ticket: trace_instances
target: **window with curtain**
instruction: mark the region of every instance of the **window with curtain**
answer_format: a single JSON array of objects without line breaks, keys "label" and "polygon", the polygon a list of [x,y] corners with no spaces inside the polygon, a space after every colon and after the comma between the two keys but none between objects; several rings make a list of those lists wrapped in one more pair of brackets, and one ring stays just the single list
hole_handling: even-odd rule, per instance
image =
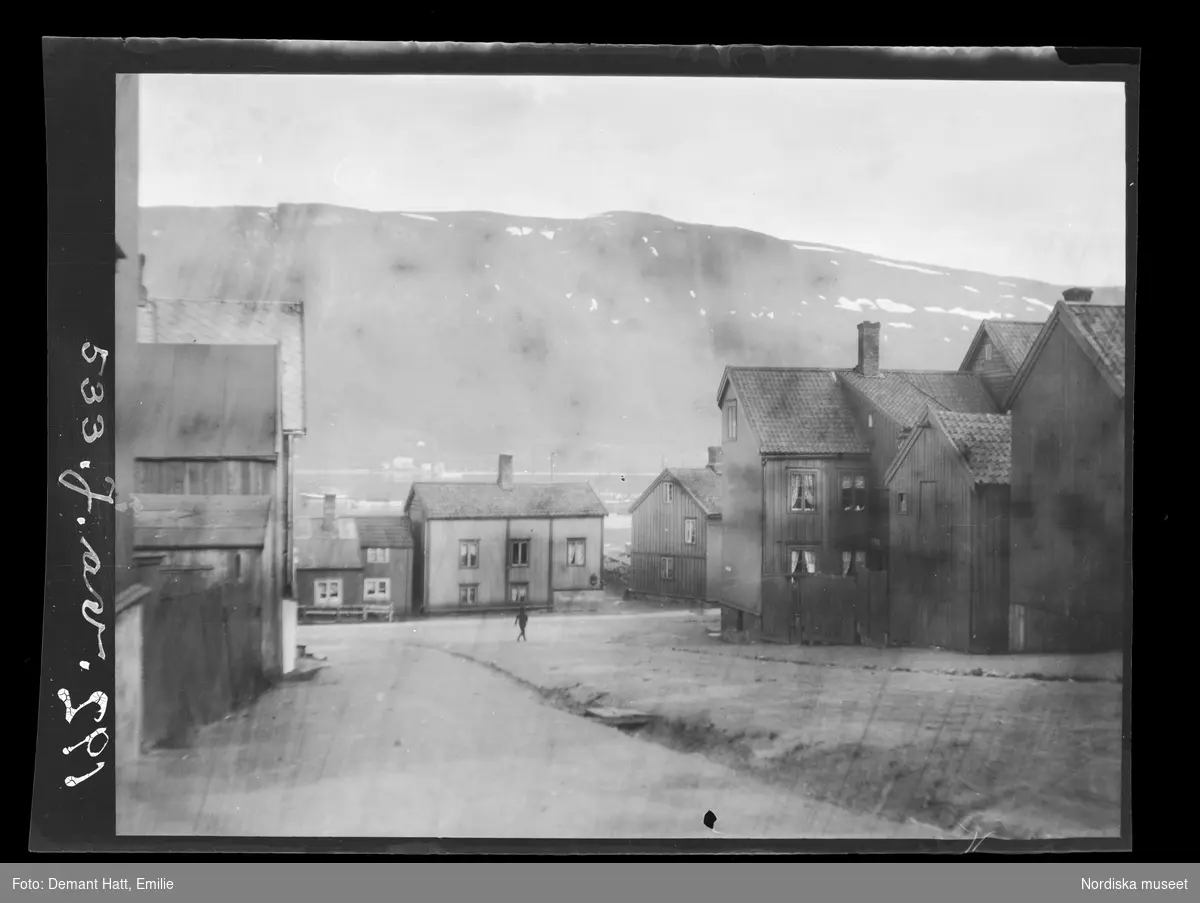
[{"label": "window with curtain", "polygon": [[867,570],[866,551],[842,551],[842,572],[843,576],[855,576],[858,572]]},{"label": "window with curtain", "polygon": [[842,473],[841,478],[841,494],[843,511],[865,511],[867,507],[867,484],[866,475],[862,473]]},{"label": "window with curtain", "polygon": [[815,498],[815,488],[816,474],[811,472],[792,472],[789,477],[789,506],[792,511],[808,513],[812,513],[816,511]]},{"label": "window with curtain", "polygon": [[816,556],[816,551],[807,549],[791,549],[789,559],[789,572],[792,577],[817,573]]}]

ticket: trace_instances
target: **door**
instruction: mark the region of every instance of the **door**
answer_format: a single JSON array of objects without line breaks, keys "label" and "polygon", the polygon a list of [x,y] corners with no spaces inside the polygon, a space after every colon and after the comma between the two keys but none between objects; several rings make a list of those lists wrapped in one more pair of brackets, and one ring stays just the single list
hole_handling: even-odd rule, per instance
[{"label": "door", "polygon": [[789,641],[803,644],[806,638],[803,628],[803,588],[804,578],[808,575],[816,573],[816,550],[811,548],[793,547],[788,550],[788,586],[790,604],[789,631]]}]

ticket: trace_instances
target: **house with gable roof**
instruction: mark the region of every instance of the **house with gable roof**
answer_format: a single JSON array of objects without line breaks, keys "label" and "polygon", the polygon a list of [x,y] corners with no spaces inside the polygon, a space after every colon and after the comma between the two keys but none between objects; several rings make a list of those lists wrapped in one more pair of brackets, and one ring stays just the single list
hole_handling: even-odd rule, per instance
[{"label": "house with gable roof", "polygon": [[1006,402],[1013,380],[1037,338],[1043,326],[1041,322],[988,319],[981,323],[960,366],[960,371],[974,373],[982,380],[998,407],[1003,407]]},{"label": "house with gable roof", "polygon": [[631,505],[631,591],[636,595],[688,601],[716,601],[719,583],[720,541],[721,447],[710,447],[708,465],[703,468],[666,468]]},{"label": "house with gable roof", "polygon": [[1126,318],[1124,306],[1092,304],[1090,289],[1068,289],[1047,320],[1013,381],[1006,405],[1012,415],[1012,532],[1010,646],[1013,651],[1065,652],[1120,648],[1124,607],[1129,594],[1131,554],[1126,493]]},{"label": "house with gable roof", "polygon": [[930,406],[909,434],[884,478],[895,507],[890,522],[889,557],[889,641],[901,645],[932,646],[963,652],[998,653],[1008,652],[1010,535],[1009,524],[1011,418],[1003,414],[951,412]]}]

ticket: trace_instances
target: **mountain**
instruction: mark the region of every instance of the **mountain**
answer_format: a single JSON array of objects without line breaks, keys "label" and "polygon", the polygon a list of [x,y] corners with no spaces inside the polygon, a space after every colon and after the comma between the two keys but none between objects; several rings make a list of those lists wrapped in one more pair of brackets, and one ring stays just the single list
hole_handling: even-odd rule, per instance
[{"label": "mountain", "polygon": [[[565,470],[657,470],[664,455],[674,463],[704,463],[704,448],[720,439],[715,394],[725,365],[840,366],[856,361],[857,323],[867,318],[884,323],[881,364],[891,368],[957,368],[982,317],[1043,321],[1066,286],[895,260],[809,241],[785,240],[741,229],[685,223],[637,212],[613,212],[570,221],[482,212],[382,213],[322,205],[284,205],[274,208],[144,208],[140,225],[146,288],[155,297],[296,300],[305,302],[308,435],[300,451],[301,467],[372,467],[401,455],[461,469],[490,468],[498,451],[513,451],[518,468],[545,469],[551,451]],[[1098,303],[1124,303],[1124,289],[1095,287]]]}]

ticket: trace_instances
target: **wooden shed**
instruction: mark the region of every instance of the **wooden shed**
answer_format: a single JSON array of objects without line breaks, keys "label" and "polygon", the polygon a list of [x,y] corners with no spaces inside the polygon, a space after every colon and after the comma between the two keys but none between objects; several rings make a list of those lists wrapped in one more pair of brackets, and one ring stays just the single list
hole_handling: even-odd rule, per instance
[{"label": "wooden shed", "polygon": [[930,409],[907,438],[885,477],[894,511],[890,520],[889,613],[889,642],[896,645],[930,646],[971,653],[1000,653],[1007,652],[1009,568],[1009,497],[1011,420],[1006,415],[957,413]]},{"label": "wooden shed", "polygon": [[413,542],[411,520],[405,516],[381,516],[360,516],[355,518],[362,559],[362,597],[364,606],[387,607],[389,621],[394,617],[406,617],[412,614]]},{"label": "wooden shed", "polygon": [[1129,595],[1130,559],[1126,489],[1125,307],[1087,303],[1091,293],[1083,289],[1057,304],[1014,381],[1008,402],[1012,418],[1012,605],[1010,634],[1013,651],[1044,652],[1119,649],[1122,640],[1123,608]]},{"label": "wooden shed", "polygon": [[325,496],[322,518],[302,517],[296,519],[296,592],[299,612],[302,617],[329,617],[337,619],[348,616],[366,618],[370,613],[363,608],[363,567],[361,547],[355,517],[337,517],[335,497]]},{"label": "wooden shed", "polygon": [[720,558],[719,535],[713,527],[720,521],[721,478],[720,473],[720,447],[709,448],[709,465],[703,468],[666,468],[631,506],[631,592],[643,596],[695,601],[715,600],[718,583],[709,586],[709,555]]}]

